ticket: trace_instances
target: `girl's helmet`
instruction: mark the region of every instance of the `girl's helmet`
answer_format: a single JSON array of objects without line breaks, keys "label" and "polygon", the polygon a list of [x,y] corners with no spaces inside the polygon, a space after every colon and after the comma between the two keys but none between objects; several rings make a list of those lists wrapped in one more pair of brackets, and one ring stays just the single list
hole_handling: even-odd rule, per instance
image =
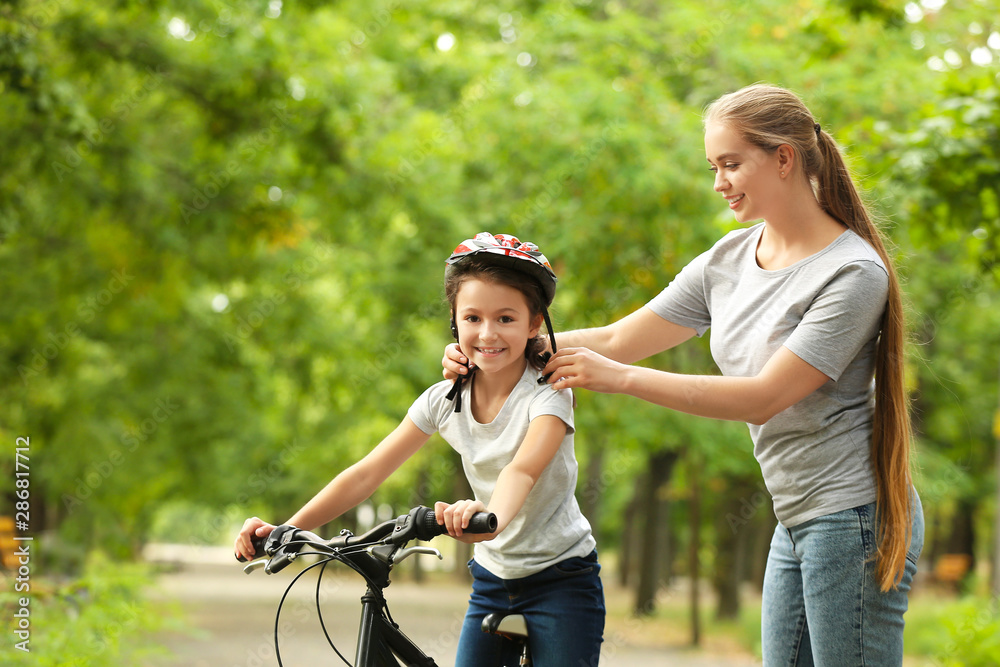
[{"label": "girl's helmet", "polygon": [[506,268],[527,273],[536,279],[541,286],[545,297],[545,305],[550,306],[555,294],[557,279],[548,261],[535,244],[528,242],[522,242],[512,235],[502,234],[493,235],[487,232],[480,232],[472,239],[468,239],[457,246],[446,262],[445,276],[447,277],[453,265],[470,256],[476,256],[478,260],[488,262]]}]

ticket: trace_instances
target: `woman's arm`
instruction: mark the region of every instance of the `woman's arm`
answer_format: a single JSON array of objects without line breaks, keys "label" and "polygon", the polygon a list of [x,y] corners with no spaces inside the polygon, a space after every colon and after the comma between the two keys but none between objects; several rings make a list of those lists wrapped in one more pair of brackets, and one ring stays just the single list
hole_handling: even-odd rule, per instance
[{"label": "woman's arm", "polygon": [[544,372],[551,373],[553,389],[583,388],[606,393],[624,393],[675,410],[699,416],[760,424],[811,394],[829,380],[827,376],[782,346],[769,360],[756,377],[739,377],[684,375],[623,364],[583,348],[562,348],[549,362]]},{"label": "woman's arm", "polygon": [[686,341],[696,334],[694,329],[678,325],[659,316],[648,307],[644,306],[614,323],[596,328],[577,330],[556,334],[556,343],[559,348],[568,347],[585,347],[605,357],[624,364],[631,364],[676,346]]},{"label": "woman's arm", "polygon": [[[435,512],[439,523],[447,527],[449,534],[466,542],[475,542],[493,539],[502,532],[519,513],[528,495],[557,452],[566,434],[567,426],[561,419],[553,415],[542,415],[532,420],[524,439],[511,462],[504,467],[500,473],[488,506],[484,506],[481,502],[470,500],[460,501],[450,505],[440,502],[435,504]],[[464,534],[463,529],[467,527],[471,516],[477,511],[488,511],[497,515],[498,527],[493,534]]]},{"label": "woman's arm", "polygon": [[[614,361],[630,364],[671,348],[691,338],[696,333],[694,329],[678,325],[662,318],[647,307],[642,308],[611,324],[601,327],[555,333],[556,345],[560,350],[566,347],[586,347]],[[460,374],[469,372],[464,365],[468,361],[455,343],[446,347],[442,362],[444,379],[453,380]]]},{"label": "woman's arm", "polygon": [[[311,530],[336,518],[369,497],[389,476],[426,443],[430,436],[419,429],[408,416],[397,427],[361,460],[340,473],[286,522],[299,528]],[[246,520],[236,540],[235,552],[248,559],[255,555],[251,540],[255,537],[266,537],[275,527],[255,517]]]}]

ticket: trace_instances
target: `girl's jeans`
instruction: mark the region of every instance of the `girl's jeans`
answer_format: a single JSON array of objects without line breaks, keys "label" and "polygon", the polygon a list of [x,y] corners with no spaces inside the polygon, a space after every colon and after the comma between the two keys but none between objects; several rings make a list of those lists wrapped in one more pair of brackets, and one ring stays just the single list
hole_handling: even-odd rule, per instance
[{"label": "girl's jeans", "polygon": [[473,560],[468,564],[474,578],[473,587],[459,642],[456,667],[488,667],[505,664],[516,664],[513,641],[483,632],[481,626],[484,616],[493,612],[522,614],[528,627],[530,648],[534,667],[597,667],[603,635],[605,612],[603,589],[599,576],[600,568],[595,551],[585,558],[569,558],[540,572],[523,578],[507,580],[495,576]]},{"label": "girl's jeans", "polygon": [[898,666],[902,664],[904,615],[908,605],[908,595],[924,539],[924,521],[920,499],[914,491],[912,536],[903,577],[897,589],[882,593],[876,577],[876,541],[875,504],[869,504],[814,519],[787,529],[779,523],[773,535],[765,573],[762,606],[762,651],[764,667],[806,667]]}]

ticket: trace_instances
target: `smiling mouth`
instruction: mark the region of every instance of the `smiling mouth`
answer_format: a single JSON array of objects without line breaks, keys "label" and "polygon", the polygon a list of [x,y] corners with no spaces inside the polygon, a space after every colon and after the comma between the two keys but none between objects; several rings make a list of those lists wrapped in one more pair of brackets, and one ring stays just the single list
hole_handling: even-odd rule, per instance
[{"label": "smiling mouth", "polygon": [[743,194],[733,197],[725,197],[731,209],[736,207],[745,197],[745,194]]},{"label": "smiling mouth", "polygon": [[483,348],[479,347],[475,349],[481,353],[487,355],[494,355],[503,352],[505,348]]}]

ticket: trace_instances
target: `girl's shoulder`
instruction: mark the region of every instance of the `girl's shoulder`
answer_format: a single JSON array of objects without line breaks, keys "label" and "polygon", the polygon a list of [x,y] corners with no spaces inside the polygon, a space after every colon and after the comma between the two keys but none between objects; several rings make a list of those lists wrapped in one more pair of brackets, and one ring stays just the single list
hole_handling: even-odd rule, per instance
[{"label": "girl's shoulder", "polygon": [[551,414],[559,417],[571,425],[574,406],[574,399],[571,389],[554,390],[550,384],[541,380],[543,376],[541,372],[533,368],[529,365],[516,390],[519,390],[518,400],[524,400],[528,405],[529,418],[532,419],[543,414]]}]

